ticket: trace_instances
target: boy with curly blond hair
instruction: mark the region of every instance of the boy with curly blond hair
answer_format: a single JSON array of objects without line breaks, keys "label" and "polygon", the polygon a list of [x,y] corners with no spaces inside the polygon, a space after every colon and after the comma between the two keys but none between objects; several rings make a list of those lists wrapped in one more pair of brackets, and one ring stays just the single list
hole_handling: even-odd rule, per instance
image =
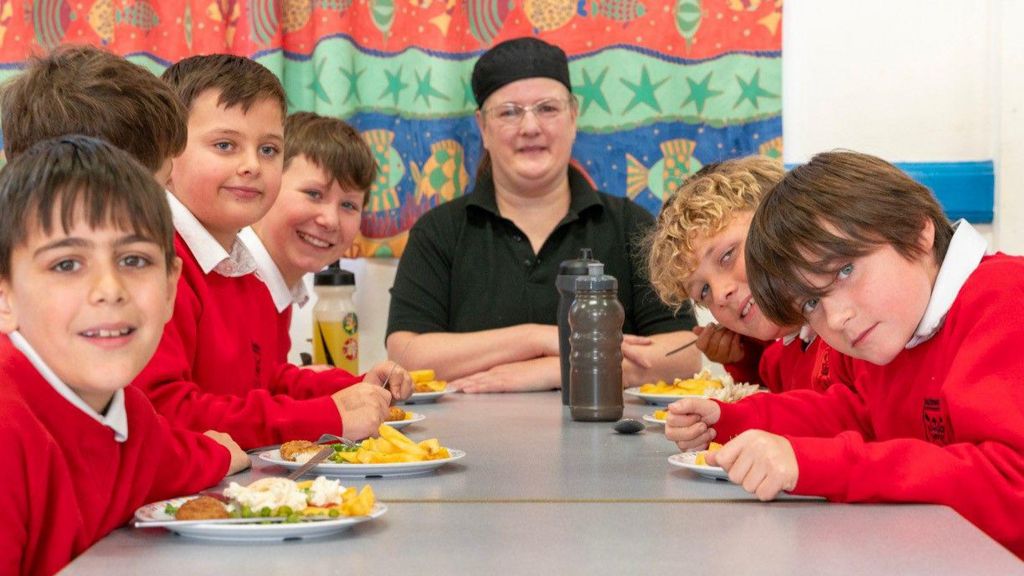
[{"label": "boy with curly blond hair", "polygon": [[832,350],[799,324],[779,325],[765,318],[754,299],[747,281],[744,259],[744,247],[751,219],[764,194],[782,179],[784,172],[781,163],[763,156],[750,156],[708,165],[684,183],[665,204],[645,243],[652,286],[663,301],[677,309],[692,303],[709,311],[718,324],[695,328],[698,348],[712,361],[721,363],[736,381],[761,383],[774,392],[806,388],[824,389],[830,384],[829,361]]}]

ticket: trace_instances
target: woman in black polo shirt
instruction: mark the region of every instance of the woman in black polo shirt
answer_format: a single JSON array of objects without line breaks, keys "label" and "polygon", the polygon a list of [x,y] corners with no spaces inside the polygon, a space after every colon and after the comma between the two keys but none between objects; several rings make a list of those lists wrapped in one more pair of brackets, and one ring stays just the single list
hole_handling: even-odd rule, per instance
[{"label": "woman in black polo shirt", "polygon": [[454,388],[469,392],[544,390],[560,387],[556,310],[559,297],[554,283],[560,261],[577,257],[580,247],[592,248],[594,255],[619,282],[619,298],[626,310],[624,352],[624,382],[629,386],[661,378],[687,377],[701,367],[696,348],[666,358],[666,350],[692,339],[693,314],[677,317],[655,296],[643,275],[644,263],[635,248],[644,231],[654,223],[650,214],[629,200],[598,192],[579,171],[569,167],[579,106],[571,93],[567,56],[561,49],[534,38],[520,38],[496,45],[475,63],[471,84],[479,108],[476,115],[485,150],[473,192],[429,211],[413,226],[393,285],[387,337],[388,357],[408,367],[433,369]]}]

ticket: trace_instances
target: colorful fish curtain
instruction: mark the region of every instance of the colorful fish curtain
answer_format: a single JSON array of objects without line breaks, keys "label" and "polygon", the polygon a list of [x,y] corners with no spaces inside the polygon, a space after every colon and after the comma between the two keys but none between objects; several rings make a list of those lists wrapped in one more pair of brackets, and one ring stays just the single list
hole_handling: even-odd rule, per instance
[{"label": "colorful fish curtain", "polygon": [[754,153],[781,156],[781,41],[782,0],[249,0],[34,0],[0,0],[0,78],[12,75],[29,55],[65,43],[91,43],[105,46],[158,73],[174,61],[192,54],[226,52],[253,57],[275,72],[285,85],[291,110],[309,110],[346,119],[359,130],[375,152],[381,169],[365,211],[358,256],[393,257],[402,253],[410,226],[428,209],[468,192],[481,152],[469,79],[474,61],[486,49],[502,40],[531,35],[558,45],[568,53],[574,91],[580,103],[579,129],[573,160],[601,190],[630,197],[653,212],[685,177],[709,162]]}]

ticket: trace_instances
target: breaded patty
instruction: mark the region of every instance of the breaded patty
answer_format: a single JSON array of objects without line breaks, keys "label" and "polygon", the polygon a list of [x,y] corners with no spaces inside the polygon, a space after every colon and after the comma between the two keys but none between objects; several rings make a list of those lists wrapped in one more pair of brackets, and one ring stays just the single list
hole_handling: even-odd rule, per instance
[{"label": "breaded patty", "polygon": [[199,520],[229,518],[230,517],[224,504],[220,501],[214,498],[207,496],[201,496],[186,502],[179,508],[175,514],[175,519],[180,520]]},{"label": "breaded patty", "polygon": [[282,459],[289,461],[297,461],[297,457],[301,454],[309,453],[306,460],[316,454],[321,447],[318,445],[306,440],[299,440],[295,441],[290,441],[285,443],[280,446],[280,454]]},{"label": "breaded patty", "polygon": [[389,415],[385,421],[400,421],[405,420],[406,414],[404,410],[395,406],[389,407]]}]

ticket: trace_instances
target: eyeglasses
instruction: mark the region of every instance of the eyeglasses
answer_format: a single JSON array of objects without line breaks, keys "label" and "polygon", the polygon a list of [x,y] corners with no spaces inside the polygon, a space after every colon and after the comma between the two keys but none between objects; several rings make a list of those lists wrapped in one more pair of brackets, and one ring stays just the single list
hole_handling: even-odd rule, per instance
[{"label": "eyeglasses", "polygon": [[485,109],[484,113],[506,126],[518,126],[523,120],[528,112],[532,112],[538,121],[549,121],[559,117],[570,107],[570,101],[565,99],[547,99],[528,106],[512,103],[505,103]]}]

